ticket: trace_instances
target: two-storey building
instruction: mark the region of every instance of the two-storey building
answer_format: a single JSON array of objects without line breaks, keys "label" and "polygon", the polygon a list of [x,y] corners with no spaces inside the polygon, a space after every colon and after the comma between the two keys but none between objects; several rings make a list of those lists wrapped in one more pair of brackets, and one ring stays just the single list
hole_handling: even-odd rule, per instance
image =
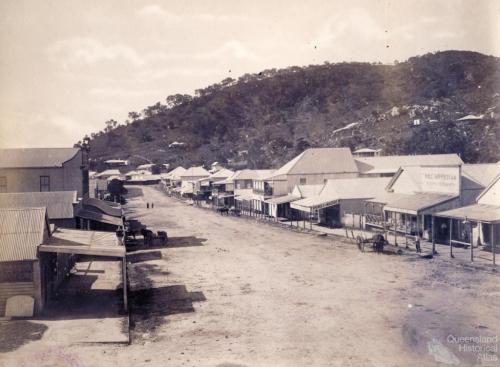
[{"label": "two-storey building", "polygon": [[78,198],[88,195],[89,189],[88,167],[86,154],[77,148],[23,148],[21,149],[0,149],[0,192],[37,192],[60,191],[77,191]]}]

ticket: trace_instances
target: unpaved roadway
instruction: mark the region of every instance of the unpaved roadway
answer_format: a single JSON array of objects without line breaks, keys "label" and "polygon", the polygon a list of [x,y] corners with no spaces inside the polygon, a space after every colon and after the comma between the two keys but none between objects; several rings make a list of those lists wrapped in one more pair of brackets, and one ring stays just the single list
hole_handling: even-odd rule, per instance
[{"label": "unpaved roadway", "polygon": [[[292,231],[246,218],[226,217],[207,210],[195,208],[169,197],[152,187],[134,187],[127,207],[128,215],[157,230],[166,229],[170,238],[168,246],[134,250],[130,255],[129,273],[131,306],[131,345],[64,345],[65,358],[83,366],[392,366],[498,365],[498,350],[487,356],[459,349],[458,337],[477,336],[489,337],[500,335],[500,277],[489,269],[460,264],[443,256],[427,261],[411,255],[393,256],[359,252],[356,246],[348,242]],[[23,359],[42,347],[53,348],[52,342],[42,337],[8,353]],[[146,202],[154,202],[154,209],[146,209]],[[480,357],[494,361],[479,361]]]}]

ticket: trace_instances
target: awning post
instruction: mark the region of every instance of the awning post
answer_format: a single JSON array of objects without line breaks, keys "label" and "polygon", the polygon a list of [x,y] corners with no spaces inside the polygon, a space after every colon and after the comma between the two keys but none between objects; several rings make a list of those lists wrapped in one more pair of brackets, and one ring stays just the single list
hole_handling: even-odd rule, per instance
[{"label": "awning post", "polygon": [[495,247],[494,230],[494,225],[495,225],[492,221],[491,226],[490,230],[491,232],[490,238],[492,251],[493,257],[493,266],[497,265],[496,264],[495,253],[496,252],[495,249],[496,245]]},{"label": "awning post", "polygon": [[431,233],[432,239],[432,253],[434,256],[435,252],[435,218],[436,217],[432,216],[431,228],[432,234]]},{"label": "awning post", "polygon": [[124,310],[127,311],[128,311],[128,307],[127,288],[127,272],[126,255],[125,257],[124,255],[122,264],[123,286],[123,292]]},{"label": "awning post", "polygon": [[473,223],[474,222],[470,221],[470,261],[473,262],[473,246],[474,242],[473,237]]},{"label": "awning post", "polygon": [[452,225],[453,223],[451,217],[449,220],[449,239],[450,253],[450,257],[453,257],[452,240]]}]

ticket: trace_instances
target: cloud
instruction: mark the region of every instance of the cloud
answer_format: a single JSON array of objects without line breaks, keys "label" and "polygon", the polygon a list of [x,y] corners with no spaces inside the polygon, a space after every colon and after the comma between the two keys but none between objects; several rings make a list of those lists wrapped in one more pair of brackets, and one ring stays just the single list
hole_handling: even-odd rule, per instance
[{"label": "cloud", "polygon": [[221,75],[221,73],[224,71],[218,68],[196,67],[172,67],[168,68],[164,68],[155,70],[143,70],[139,72],[135,75],[136,79],[144,81],[160,79],[171,77],[205,77]]},{"label": "cloud", "polygon": [[316,41],[317,44],[327,44],[337,40],[347,38],[354,42],[360,38],[364,40],[373,40],[380,41],[385,39],[385,30],[379,25],[371,14],[367,10],[363,9],[355,8],[335,15],[329,18],[319,31]]},{"label": "cloud", "polygon": [[[5,115],[0,116],[0,141],[2,147],[70,147],[76,142],[75,136],[82,137],[89,132],[90,127],[73,118],[63,114],[43,114],[45,113],[33,114],[16,113],[11,115]],[[43,135],[43,139],[39,138]]]},{"label": "cloud", "polygon": [[457,32],[453,32],[446,30],[440,30],[438,31],[437,31],[432,34],[432,38],[439,40],[452,39],[457,38],[458,36]]},{"label": "cloud", "polygon": [[87,65],[94,65],[103,61],[123,61],[134,66],[143,66],[150,62],[166,60],[169,59],[169,54],[162,52],[156,52],[141,54],[131,47],[122,43],[118,43],[106,45],[99,40],[92,38],[82,38],[81,37],[57,41],[49,47],[47,51],[50,59],[55,62],[62,64],[64,69],[68,69],[70,66]]},{"label": "cloud", "polygon": [[147,5],[139,10],[138,13],[140,16],[147,17],[156,17],[166,21],[177,22],[181,20],[181,17],[175,14],[168,12],[158,5]]},{"label": "cloud", "polygon": [[240,42],[235,40],[232,40],[225,43],[220,47],[208,52],[195,54],[193,58],[200,59],[224,59],[229,58],[244,59],[253,61],[257,61],[261,59],[260,57],[252,52]]},{"label": "cloud", "polygon": [[199,13],[191,13],[182,15],[170,12],[166,10],[162,7],[156,4],[152,4],[140,8],[137,13],[143,17],[157,18],[167,22],[194,21],[217,22],[240,22],[249,20],[248,16],[237,14],[221,14]]}]

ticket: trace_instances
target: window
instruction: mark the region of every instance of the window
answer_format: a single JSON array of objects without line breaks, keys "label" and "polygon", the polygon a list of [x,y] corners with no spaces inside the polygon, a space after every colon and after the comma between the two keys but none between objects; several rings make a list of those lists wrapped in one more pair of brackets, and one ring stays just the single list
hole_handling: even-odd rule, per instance
[{"label": "window", "polygon": [[7,192],[7,177],[5,176],[0,176],[0,192]]},{"label": "window", "polygon": [[50,176],[40,176],[40,192],[46,192],[50,191]]},{"label": "window", "polygon": [[306,178],[300,178],[300,185],[305,185],[307,181]]}]

